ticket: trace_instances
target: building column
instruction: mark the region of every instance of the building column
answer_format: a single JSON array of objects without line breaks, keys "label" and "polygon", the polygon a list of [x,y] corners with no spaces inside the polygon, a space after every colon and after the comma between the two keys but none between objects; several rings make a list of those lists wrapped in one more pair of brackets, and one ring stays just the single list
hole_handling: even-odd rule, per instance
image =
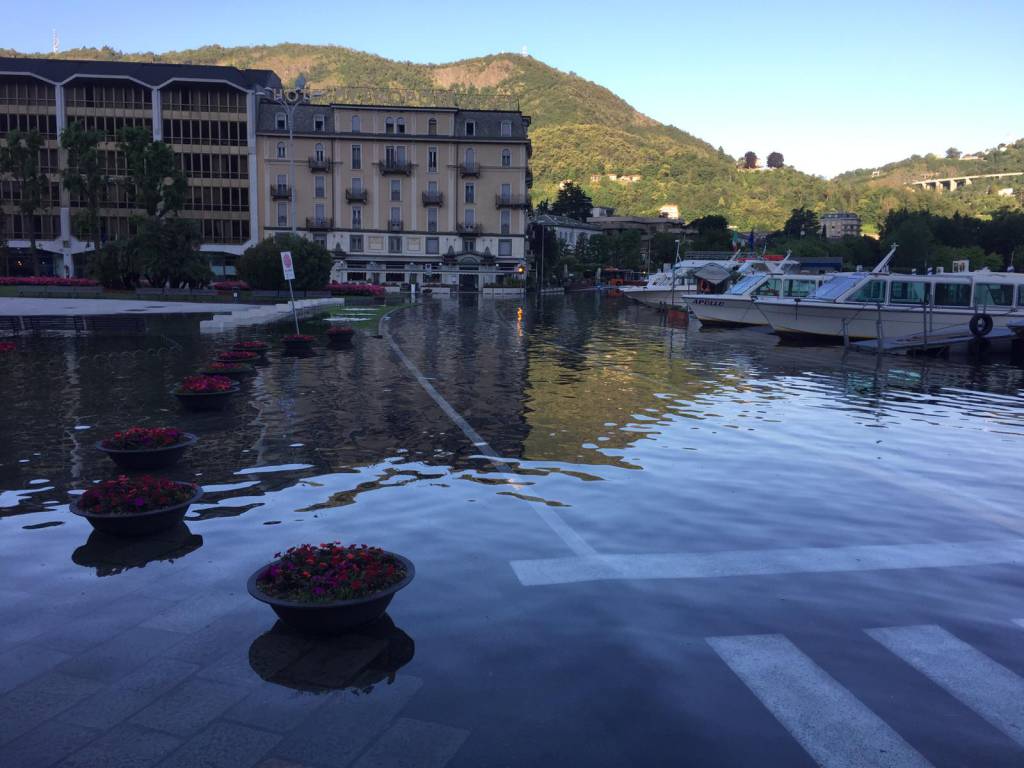
[{"label": "building column", "polygon": [[[70,205],[70,193],[62,184],[60,194],[60,207],[59,211],[60,229],[59,237],[64,273],[70,276],[75,276],[75,271],[71,249],[72,239]],[[65,96],[62,83],[54,85],[56,112],[56,126],[58,137],[58,168],[63,169],[67,168],[67,152],[60,146],[59,137],[67,126]]]},{"label": "building column", "polygon": [[262,240],[262,233],[260,229],[260,206],[261,198],[259,194],[259,159],[257,155],[256,123],[257,111],[257,95],[250,91],[247,95],[247,156],[249,179],[249,197],[250,243],[254,244]]},{"label": "building column", "polygon": [[152,88],[151,91],[152,132],[154,141],[158,142],[163,140],[162,131],[162,108],[160,88]]}]

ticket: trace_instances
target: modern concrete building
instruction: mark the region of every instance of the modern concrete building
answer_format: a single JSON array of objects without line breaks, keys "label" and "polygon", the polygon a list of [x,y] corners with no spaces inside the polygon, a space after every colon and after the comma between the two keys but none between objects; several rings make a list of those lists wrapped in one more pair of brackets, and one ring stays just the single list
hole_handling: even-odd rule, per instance
[{"label": "modern concrete building", "polygon": [[857,214],[848,212],[833,212],[821,214],[820,221],[826,239],[838,239],[849,236],[856,237],[861,236],[861,220]]},{"label": "modern concrete building", "polygon": [[241,70],[231,67],[29,58],[0,58],[0,140],[11,130],[38,130],[44,140],[40,165],[50,179],[41,210],[31,219],[18,211],[19,190],[13,179],[0,177],[0,232],[11,249],[27,249],[34,229],[45,272],[60,275],[82,273],[91,243],[79,238],[72,221],[81,204],[62,187],[60,172],[66,163],[66,153],[60,149],[60,133],[72,120],[104,133],[103,150],[108,174],[114,179],[101,210],[101,242],[129,234],[134,209],[119,177],[124,177],[124,158],[117,148],[117,131],[129,126],[141,126],[172,146],[190,187],[182,215],[199,221],[203,245],[217,273],[232,272],[232,260],[259,237],[255,122],[258,92],[280,86],[279,78],[268,70]]},{"label": "modern concrete building", "polygon": [[324,244],[336,257],[332,279],[389,284],[453,285],[465,290],[524,284],[525,238],[529,201],[531,144],[527,132],[530,120],[517,110],[466,110],[453,105],[454,98],[437,96],[446,106],[394,106],[372,103],[325,102],[300,94],[280,103],[265,98],[259,105],[256,154],[259,159],[259,211],[263,238],[293,231]]}]

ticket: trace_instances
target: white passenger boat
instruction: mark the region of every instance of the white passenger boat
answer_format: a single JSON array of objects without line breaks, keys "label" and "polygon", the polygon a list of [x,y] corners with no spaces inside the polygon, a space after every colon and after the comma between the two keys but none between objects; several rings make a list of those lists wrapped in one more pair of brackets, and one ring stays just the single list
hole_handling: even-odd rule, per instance
[{"label": "white passenger boat", "polygon": [[755,304],[776,333],[782,336],[860,339],[891,339],[947,333],[968,329],[977,335],[985,335],[993,328],[1008,328],[1010,323],[1024,318],[1024,275],[983,270],[922,275],[888,273],[886,269],[895,251],[895,246],[873,272],[841,273],[824,283],[808,298],[759,298]]},{"label": "white passenger boat", "polygon": [[621,286],[620,290],[624,295],[645,305],[658,307],[670,305],[682,292],[695,292],[698,284],[695,274],[699,269],[710,267],[721,270],[723,275],[728,275],[741,266],[742,262],[735,257],[730,259],[694,259],[677,261],[671,270],[660,271],[650,275],[646,284],[642,286]]}]

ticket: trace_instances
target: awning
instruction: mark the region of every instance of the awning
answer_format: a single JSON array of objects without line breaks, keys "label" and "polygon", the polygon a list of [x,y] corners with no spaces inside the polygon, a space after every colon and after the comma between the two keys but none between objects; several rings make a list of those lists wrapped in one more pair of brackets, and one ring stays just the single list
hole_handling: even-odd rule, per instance
[{"label": "awning", "polygon": [[722,266],[714,264],[708,264],[694,270],[691,275],[696,278],[715,285],[725,282],[730,279],[731,274],[730,270]]}]

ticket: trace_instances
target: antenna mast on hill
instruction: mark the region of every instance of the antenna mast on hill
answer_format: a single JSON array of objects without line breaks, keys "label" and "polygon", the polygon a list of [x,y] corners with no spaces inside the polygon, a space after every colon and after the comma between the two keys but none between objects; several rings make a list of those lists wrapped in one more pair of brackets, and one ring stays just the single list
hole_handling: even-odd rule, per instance
[{"label": "antenna mast on hill", "polygon": [[52,53],[55,54],[59,53],[60,47],[60,42],[59,35],[56,29],[52,29]]}]

